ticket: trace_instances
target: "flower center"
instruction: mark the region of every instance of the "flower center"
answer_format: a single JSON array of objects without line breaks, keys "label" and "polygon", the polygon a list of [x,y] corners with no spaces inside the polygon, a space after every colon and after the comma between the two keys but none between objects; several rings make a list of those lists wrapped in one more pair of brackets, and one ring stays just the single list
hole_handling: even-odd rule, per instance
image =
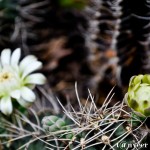
[{"label": "flower center", "polygon": [[3,72],[1,73],[0,74],[0,83],[7,81],[13,78],[13,74],[9,72]]}]

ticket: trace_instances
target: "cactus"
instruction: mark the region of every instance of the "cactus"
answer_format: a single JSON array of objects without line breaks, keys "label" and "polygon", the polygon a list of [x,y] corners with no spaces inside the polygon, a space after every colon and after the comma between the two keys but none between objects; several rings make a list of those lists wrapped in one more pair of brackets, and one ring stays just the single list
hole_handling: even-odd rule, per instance
[{"label": "cactus", "polygon": [[[120,150],[121,149],[125,150],[129,145],[132,149],[134,147],[132,146],[140,141],[141,144],[146,137],[148,133],[143,130],[142,128],[146,129],[144,124],[145,120],[142,120],[137,116],[131,112],[126,111],[126,106],[123,100],[121,104],[117,103],[112,107],[108,107],[112,97],[113,96],[109,95],[103,104],[101,108],[97,108],[94,102],[93,97],[89,91],[89,96],[91,99],[91,103],[87,99],[85,106],[81,104],[80,100],[78,99],[79,106],[80,110],[76,112],[73,106],[71,111],[67,111],[62,104],[58,100],[68,118],[73,121],[73,124],[68,125],[69,129],[64,130],[55,127],[56,130],[51,134],[47,129],[51,130],[55,124],[57,126],[58,117],[51,116],[43,119],[43,127],[47,130],[45,130],[48,135],[48,140],[50,143],[55,145],[49,145],[49,148],[56,147],[56,145],[51,141],[54,141],[54,137],[58,141],[58,145],[60,149],[71,149],[75,150],[82,149],[82,150],[101,149],[105,150],[110,149]],[[72,138],[61,137],[69,132],[73,134]],[[53,117],[56,118],[54,123],[51,121]],[[126,142],[125,146],[121,144]],[[88,102],[90,105],[89,107],[87,106]],[[46,128],[44,127],[46,123]]]},{"label": "cactus", "polygon": [[[87,93],[83,89],[88,86],[96,94],[100,87],[105,93],[107,89],[106,81],[114,85],[117,79],[121,86],[127,84],[130,77],[134,74],[149,72],[149,49],[150,45],[149,34],[150,30],[149,21],[149,8],[150,4],[147,0],[137,1],[136,6],[134,1],[122,0],[55,0],[19,0],[0,0],[0,50],[7,47],[12,47],[13,49],[20,44],[25,54],[30,53],[35,54],[44,64],[43,70],[48,78],[49,82],[53,91],[59,94],[64,98],[66,95],[74,100],[74,95],[72,92],[74,80],[80,81],[80,92],[85,100]],[[85,105],[81,104],[78,94],[77,99],[80,107],[76,111],[76,104],[70,107],[69,111],[59,102],[65,113],[65,117],[62,118],[53,113],[53,116],[45,117],[42,122],[43,128],[40,123],[38,113],[25,115],[24,111],[17,113],[13,116],[14,120],[7,119],[1,116],[0,130],[2,139],[0,142],[5,143],[5,135],[9,141],[6,149],[18,149],[18,147],[29,149],[46,149],[44,144],[51,149],[84,149],[88,150],[105,149],[114,149],[118,150],[127,148],[128,144],[132,146],[137,142],[141,143],[145,140],[149,140],[149,133],[147,131],[150,113],[149,106],[149,93],[150,75],[139,75],[131,78],[127,94],[125,96],[126,105],[124,102],[115,104],[111,107],[110,105],[112,98],[110,94],[100,108],[96,105],[90,91]],[[54,101],[44,89],[41,100],[43,105],[37,107],[51,110],[48,106],[44,106],[48,103],[42,100],[47,98],[51,100],[53,108],[58,108]],[[41,146],[30,144],[38,139]],[[107,51],[114,52],[113,56],[107,57]],[[19,139],[18,145],[12,140]],[[126,147],[120,147],[125,141]],[[20,141],[23,137],[27,143]],[[118,90],[115,94],[119,95]],[[47,91],[51,91],[46,87]],[[39,141],[43,141],[42,145]],[[33,118],[35,115],[36,121]],[[98,84],[102,81],[102,84]]]},{"label": "cactus", "polygon": [[[13,124],[6,119],[1,116],[1,122],[0,127],[5,129],[0,136],[6,136],[4,133],[7,133],[7,137],[10,141],[8,141],[8,146],[4,149],[14,149],[23,148],[44,149],[49,148],[47,149],[80,150],[95,150],[100,149],[105,150],[109,149],[122,150],[126,150],[129,145],[131,149],[132,147],[138,143],[143,144],[149,140],[149,133],[146,118],[142,118],[138,116],[130,110],[124,102],[114,104],[111,108],[109,105],[111,101],[114,94],[109,93],[103,104],[100,108],[95,104],[93,96],[89,90],[89,95],[85,103],[82,104],[77,91],[77,84],[76,89],[77,100],[79,106],[77,110],[71,105],[69,110],[67,110],[58,99],[58,101],[62,108],[65,113],[62,120],[62,115],[55,115],[45,116],[42,121],[42,127],[39,121],[41,116],[33,110],[25,115],[18,111],[12,117]],[[143,75],[144,80],[140,74],[140,78],[133,77],[133,84],[148,80],[147,76]],[[31,122],[28,115],[33,113]],[[15,142],[13,141],[19,138],[19,142]],[[34,141],[38,144],[33,144]],[[3,137],[3,143],[5,140]],[[22,142],[25,141],[26,143]]]}]

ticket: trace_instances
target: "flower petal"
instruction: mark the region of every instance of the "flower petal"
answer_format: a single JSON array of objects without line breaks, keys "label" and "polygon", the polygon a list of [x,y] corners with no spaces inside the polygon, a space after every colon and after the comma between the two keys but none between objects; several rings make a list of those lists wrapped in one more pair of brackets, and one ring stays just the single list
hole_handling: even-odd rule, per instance
[{"label": "flower petal", "polygon": [[20,90],[16,90],[10,93],[10,94],[12,98],[16,99],[20,99],[21,95],[21,94]]},{"label": "flower petal", "polygon": [[17,49],[16,48],[12,54],[11,59],[11,65],[15,65],[19,63],[19,61],[21,54],[21,50],[22,49],[18,48]]},{"label": "flower petal", "polygon": [[27,67],[23,72],[22,78],[26,77],[26,76],[34,71],[35,71],[42,68],[42,63],[39,61],[35,61],[37,62],[33,62],[32,64],[29,64],[31,65]]},{"label": "flower petal", "polygon": [[29,84],[25,86],[32,90],[36,87],[35,86],[34,84]]},{"label": "flower petal", "polygon": [[33,103],[28,102],[22,98],[18,99],[17,98],[18,103],[22,106],[26,108],[27,107],[28,107]]},{"label": "flower petal", "polygon": [[12,113],[13,109],[12,102],[11,103],[11,98],[9,97],[3,97],[0,101],[0,105],[2,113],[4,113],[6,115],[10,115]]},{"label": "flower petal", "polygon": [[9,65],[10,64],[10,60],[11,50],[9,49],[4,49],[1,53],[1,62],[2,66]]},{"label": "flower petal", "polygon": [[32,74],[26,77],[28,78],[25,79],[25,83],[33,84],[37,84],[41,85],[45,83],[46,81],[46,77],[40,73],[34,73],[36,74]]},{"label": "flower petal", "polygon": [[36,98],[34,92],[30,89],[26,87],[23,87],[21,90],[21,95],[23,99],[29,102],[34,102]]},{"label": "flower petal", "polygon": [[37,61],[37,58],[35,56],[31,55],[27,56],[20,62],[20,70],[22,71],[28,67],[29,67],[29,65],[35,61]]}]

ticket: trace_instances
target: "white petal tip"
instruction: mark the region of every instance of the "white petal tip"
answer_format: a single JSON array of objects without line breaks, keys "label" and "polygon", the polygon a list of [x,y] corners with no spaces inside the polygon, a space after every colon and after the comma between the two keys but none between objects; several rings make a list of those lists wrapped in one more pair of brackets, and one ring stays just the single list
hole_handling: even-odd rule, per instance
[{"label": "white petal tip", "polygon": [[10,115],[12,113],[13,109],[11,99],[10,97],[3,97],[0,101],[1,112],[6,115]]},{"label": "white petal tip", "polygon": [[36,99],[36,97],[33,91],[30,89],[26,87],[23,87],[21,90],[21,94],[22,98],[28,102],[34,102]]},{"label": "white petal tip", "polygon": [[41,85],[45,84],[47,80],[45,76],[43,74],[39,73],[34,73],[36,74],[32,74],[28,76],[25,80],[25,83],[30,84],[36,84]]}]

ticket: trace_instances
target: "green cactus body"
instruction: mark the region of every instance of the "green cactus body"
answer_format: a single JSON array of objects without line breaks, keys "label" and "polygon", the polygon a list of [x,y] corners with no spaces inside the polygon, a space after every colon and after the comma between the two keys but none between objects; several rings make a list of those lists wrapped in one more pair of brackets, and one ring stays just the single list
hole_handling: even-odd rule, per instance
[{"label": "green cactus body", "polygon": [[48,116],[47,118],[47,116],[43,118],[42,122],[43,124],[43,128],[46,130],[44,131],[52,132],[59,131],[61,129],[65,129],[66,124],[64,120],[56,116],[55,116],[51,115],[53,116]]},{"label": "green cactus body", "polygon": [[142,117],[146,117],[150,116],[150,75],[140,75],[136,76],[133,76],[130,80],[128,91],[125,96],[125,100],[128,106],[138,115]]},{"label": "green cactus body", "polygon": [[50,115],[52,116],[48,116],[44,117],[42,121],[43,127],[44,128],[46,132],[50,133],[59,131],[64,130],[66,130],[66,134],[61,136],[61,134],[58,136],[60,136],[67,139],[72,139],[73,135],[73,134],[68,131],[70,130],[67,123],[62,119],[56,116]]}]

